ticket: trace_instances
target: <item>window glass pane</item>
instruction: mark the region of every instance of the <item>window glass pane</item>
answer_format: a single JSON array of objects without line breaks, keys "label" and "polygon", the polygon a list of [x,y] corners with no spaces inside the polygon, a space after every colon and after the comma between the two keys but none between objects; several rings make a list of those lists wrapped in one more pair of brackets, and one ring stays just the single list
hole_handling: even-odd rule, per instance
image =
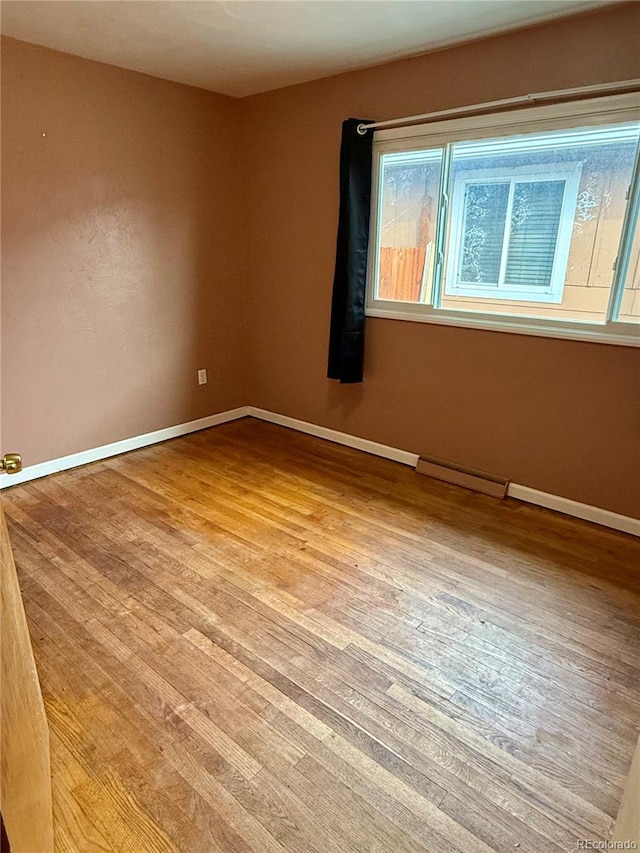
[{"label": "window glass pane", "polygon": [[501,183],[470,183],[466,185],[463,214],[464,219],[462,243],[458,281],[480,284],[498,285],[510,188],[510,182]]},{"label": "window glass pane", "polygon": [[623,295],[618,319],[622,322],[629,323],[640,323],[640,223],[636,221],[634,232],[630,261],[627,273],[625,289]]},{"label": "window glass pane", "polygon": [[438,211],[443,150],[433,150],[382,155],[380,162],[380,185],[381,193],[378,214],[377,257],[377,276],[375,294],[376,299],[421,303],[430,302],[435,256],[434,249]]},{"label": "window glass pane", "polygon": [[566,181],[539,181],[537,182],[515,182],[513,201],[511,215],[511,228],[508,248],[505,281],[506,285],[518,285],[533,288],[550,287]]},{"label": "window glass pane", "polygon": [[[582,322],[605,322],[613,278],[613,266],[617,255],[639,133],[638,123],[547,132],[487,140],[458,142],[452,145],[450,195],[444,280],[439,308],[558,319]],[[510,185],[504,239],[497,282],[485,275],[465,283],[461,273],[469,270],[468,206],[465,189],[471,182],[480,185],[508,181]],[[484,221],[471,222],[486,233],[475,233],[476,253],[485,251],[479,269],[495,276],[498,252],[490,237],[495,226],[488,214]],[[633,295],[624,303],[636,303]]]}]

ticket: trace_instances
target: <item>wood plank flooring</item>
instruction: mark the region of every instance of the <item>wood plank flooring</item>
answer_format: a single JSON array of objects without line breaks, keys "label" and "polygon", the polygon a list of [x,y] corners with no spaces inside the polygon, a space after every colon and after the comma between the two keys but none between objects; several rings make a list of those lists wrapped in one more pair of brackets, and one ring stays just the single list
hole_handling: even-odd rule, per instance
[{"label": "wood plank flooring", "polygon": [[421,477],[406,467],[248,418],[8,490],[4,500],[51,731],[55,827],[57,851],[116,851],[374,853],[489,853],[574,850],[578,839],[606,840],[619,804],[640,724],[640,543],[634,538],[511,500],[499,501]]}]

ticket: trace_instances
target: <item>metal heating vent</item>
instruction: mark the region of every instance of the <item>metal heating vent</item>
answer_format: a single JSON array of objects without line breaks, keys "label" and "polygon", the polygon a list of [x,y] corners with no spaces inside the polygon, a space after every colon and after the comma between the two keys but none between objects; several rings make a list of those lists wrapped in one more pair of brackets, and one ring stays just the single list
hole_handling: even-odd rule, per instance
[{"label": "metal heating vent", "polygon": [[421,474],[502,499],[507,495],[509,480],[505,478],[463,467],[447,461],[430,457],[420,457],[416,466],[416,471]]}]

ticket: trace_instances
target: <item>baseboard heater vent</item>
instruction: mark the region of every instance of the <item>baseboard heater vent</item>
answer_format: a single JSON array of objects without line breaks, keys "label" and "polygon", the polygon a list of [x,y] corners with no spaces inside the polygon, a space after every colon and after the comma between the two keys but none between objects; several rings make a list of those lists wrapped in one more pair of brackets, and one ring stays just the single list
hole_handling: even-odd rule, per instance
[{"label": "baseboard heater vent", "polygon": [[509,483],[507,479],[490,474],[466,468],[444,460],[430,457],[420,457],[416,466],[416,471],[421,474],[501,499],[506,497]]}]

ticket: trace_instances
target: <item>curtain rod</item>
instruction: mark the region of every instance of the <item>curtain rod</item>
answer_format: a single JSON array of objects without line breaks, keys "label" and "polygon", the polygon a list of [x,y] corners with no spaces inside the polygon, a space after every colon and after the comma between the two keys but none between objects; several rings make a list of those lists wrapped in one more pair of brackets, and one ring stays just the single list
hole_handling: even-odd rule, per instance
[{"label": "curtain rod", "polygon": [[561,90],[531,94],[484,103],[471,105],[418,115],[378,122],[358,124],[357,130],[360,135],[364,135],[368,129],[406,125],[418,122],[429,121],[447,116],[459,116],[471,113],[480,113],[492,108],[513,107],[544,101],[562,99],[572,100],[591,95],[620,93],[640,90],[640,79],[636,79]]}]

